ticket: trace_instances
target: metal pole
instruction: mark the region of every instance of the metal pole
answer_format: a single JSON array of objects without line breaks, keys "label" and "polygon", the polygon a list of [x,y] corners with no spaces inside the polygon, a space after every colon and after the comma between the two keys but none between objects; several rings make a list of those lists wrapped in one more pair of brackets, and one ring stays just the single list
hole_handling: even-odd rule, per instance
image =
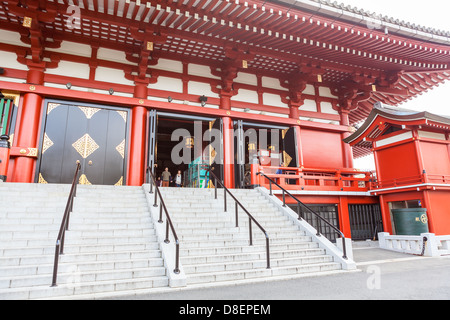
[{"label": "metal pole", "polygon": [[227,204],[226,193],[226,189],[224,186],[224,211],[227,212]]},{"label": "metal pole", "polygon": [[250,217],[249,218],[249,232],[250,242],[250,246],[254,245],[253,244],[252,229],[252,221]]},{"label": "metal pole", "polygon": [[238,224],[238,204],[239,203],[235,202],[235,213],[236,223],[236,227],[240,226]]}]

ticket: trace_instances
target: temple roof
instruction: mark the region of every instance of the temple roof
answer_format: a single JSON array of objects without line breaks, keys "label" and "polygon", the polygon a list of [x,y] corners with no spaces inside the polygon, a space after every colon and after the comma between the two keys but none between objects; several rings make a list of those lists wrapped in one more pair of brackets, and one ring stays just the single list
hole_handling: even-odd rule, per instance
[{"label": "temple roof", "polygon": [[428,130],[444,132],[450,132],[450,117],[435,114],[425,111],[418,111],[395,107],[376,103],[365,122],[350,136],[343,140],[353,146],[355,157],[361,157],[372,153],[372,141],[384,134],[393,126],[419,126],[424,130]]},{"label": "temple roof", "polygon": [[[71,0],[27,1],[9,0],[0,3],[0,28],[19,32],[25,36],[29,31],[23,25],[24,16],[31,6],[27,7],[27,3],[38,3],[45,21],[39,23],[42,33],[55,41],[64,40],[125,51],[131,55],[138,55],[148,35],[161,36],[165,41],[155,41],[153,45],[153,57],[165,57],[217,67],[229,58],[230,47],[249,54],[252,58],[248,59],[246,72],[284,79],[310,69],[321,76],[308,80],[332,88],[353,87],[361,100],[349,115],[351,125],[362,121],[371,113],[373,103],[380,102],[391,105],[398,105],[450,79],[450,42],[448,33],[420,27],[385,17],[375,17],[369,12],[327,1],[311,0],[274,0],[268,1],[246,0],[149,0],[145,1],[113,0]],[[67,23],[73,12],[70,7],[74,4],[79,8],[82,28],[74,28]],[[44,51],[45,58],[49,58],[54,53]],[[366,97],[363,92],[370,92]]]}]

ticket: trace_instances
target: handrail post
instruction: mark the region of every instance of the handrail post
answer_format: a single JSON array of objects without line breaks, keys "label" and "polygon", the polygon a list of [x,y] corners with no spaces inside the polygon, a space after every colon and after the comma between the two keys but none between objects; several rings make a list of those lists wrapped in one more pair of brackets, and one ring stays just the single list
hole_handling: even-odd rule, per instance
[{"label": "handrail post", "polygon": [[55,253],[53,271],[52,282],[51,287],[56,287],[57,285],[57,276],[58,266],[59,254],[60,246],[59,241],[58,239],[55,248]]},{"label": "handrail post", "polygon": [[176,254],[175,265],[175,269],[172,271],[176,274],[179,274],[180,273],[179,264],[179,241],[176,241]]},{"label": "handrail post", "polygon": [[160,207],[160,211],[158,223],[163,223],[163,219],[162,214],[163,209],[161,205]]},{"label": "handrail post", "polygon": [[[157,188],[155,194],[154,198],[154,202],[153,207],[157,207],[158,206],[157,202],[158,190]],[[156,186],[155,187],[156,189]]]},{"label": "handrail post", "polygon": [[254,245],[253,244],[252,229],[252,220],[249,216],[249,236],[250,240],[249,238],[250,246]]},{"label": "handrail post", "polygon": [[65,232],[69,229],[70,214],[73,210],[73,206],[74,198],[76,194],[78,182],[78,176],[81,165],[78,161],[76,167],[76,168],[72,182],[71,187],[65,209],[62,221],[60,227],[56,242],[55,249],[54,264],[53,269],[52,282],[51,287],[57,287],[57,278],[59,259],[60,255],[64,253],[64,248]]},{"label": "handrail post", "polygon": [[286,205],[285,192],[283,188],[282,193],[283,203],[283,207],[286,207]]},{"label": "handrail post", "polygon": [[217,191],[217,179],[214,180],[214,186],[215,198],[216,200],[218,196]]},{"label": "handrail post", "polygon": [[272,187],[272,181],[269,180],[270,194],[270,196],[273,196]]},{"label": "handrail post", "polygon": [[235,221],[236,219],[235,226],[237,227],[239,226],[238,219],[238,204],[239,203],[235,202]]},{"label": "handrail post", "polygon": [[257,175],[261,175],[269,181],[270,189],[272,191],[272,183],[279,187],[283,193],[283,204],[285,204],[285,193],[297,202],[297,211],[300,221],[302,218],[300,212],[300,205],[304,206],[306,209],[316,217],[316,222],[317,226],[316,231],[316,235],[319,237],[323,236],[320,234],[321,224],[321,219],[332,228],[337,233],[342,237],[343,241],[343,259],[347,260],[348,259],[346,250],[346,246],[345,242],[346,240],[344,234],[339,229],[317,213],[312,210],[302,202],[270,178],[263,173],[258,171]]},{"label": "handrail post", "polygon": [[166,237],[164,241],[164,243],[168,244],[169,242],[170,244],[169,235],[169,223],[167,218],[166,220]]},{"label": "handrail post", "polygon": [[269,238],[267,234],[268,233],[265,233],[266,239],[266,255],[267,265],[267,269],[270,269],[270,247],[269,242],[270,244]]},{"label": "handrail post", "polygon": [[226,189],[224,186],[224,212],[227,212],[227,201],[226,196],[227,198],[226,193]]}]

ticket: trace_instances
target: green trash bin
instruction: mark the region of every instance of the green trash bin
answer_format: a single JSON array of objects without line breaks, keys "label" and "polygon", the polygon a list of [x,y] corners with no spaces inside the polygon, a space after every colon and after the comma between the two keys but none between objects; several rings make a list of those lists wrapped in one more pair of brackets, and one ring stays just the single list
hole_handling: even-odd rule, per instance
[{"label": "green trash bin", "polygon": [[393,209],[392,211],[395,227],[396,235],[419,235],[422,233],[429,233],[428,225],[427,208],[410,208],[408,209]]}]

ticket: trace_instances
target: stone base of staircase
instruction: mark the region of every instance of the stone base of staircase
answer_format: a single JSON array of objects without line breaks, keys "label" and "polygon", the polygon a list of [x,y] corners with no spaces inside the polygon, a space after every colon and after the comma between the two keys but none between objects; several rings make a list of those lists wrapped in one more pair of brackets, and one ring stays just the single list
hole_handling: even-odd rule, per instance
[{"label": "stone base of staircase", "polygon": [[66,235],[64,255],[60,258],[57,287],[51,287],[56,237],[59,230],[70,187],[66,185],[47,185],[2,183],[0,187],[0,200],[2,207],[0,214],[1,223],[0,266],[0,299],[41,299],[57,297],[77,297],[95,294],[102,294],[152,288],[168,287],[168,279],[143,190],[139,187],[79,186],[70,221],[70,227]]},{"label": "stone base of staircase", "polygon": [[149,187],[79,186],[70,221],[70,228],[66,235],[65,252],[60,259],[57,287],[51,287],[55,243],[69,192],[70,185],[56,185],[0,183],[0,299],[91,299],[101,297],[121,296],[188,288],[236,284],[332,274],[354,269],[350,262],[339,260],[339,250],[333,245],[316,238],[308,226],[303,226],[275,201],[259,190],[231,190],[234,194],[266,229],[270,238],[270,269],[267,269],[265,239],[261,231],[253,224],[253,245],[249,244],[249,219],[243,211],[239,210],[239,226],[236,227],[234,202],[228,196],[227,211],[224,210],[224,193],[220,190],[218,199],[214,199],[214,189],[160,188],[180,239],[181,272],[177,275],[173,271],[175,264],[175,247],[172,237],[169,244],[164,243],[166,228],[164,223],[158,223],[160,207],[153,207],[154,195],[148,193]]},{"label": "stone base of staircase", "polygon": [[[335,245],[318,240],[282,210],[262,193],[256,190],[232,190],[232,192],[267,231],[270,237],[270,269],[267,268],[266,257],[265,237],[254,223],[252,227],[253,245],[249,245],[248,217],[241,209],[239,215],[239,226],[236,228],[235,207],[231,197],[227,197],[227,209],[225,213],[223,191],[219,191],[218,200],[214,199],[214,189],[194,189],[160,188],[181,242],[181,256],[182,272],[177,279],[181,284],[184,280],[189,287],[208,286],[291,278],[308,275],[328,274],[340,272],[344,269],[355,269],[331,254],[328,246],[334,247],[333,252],[339,252]],[[166,260],[174,260],[174,247],[169,244],[162,249]],[[153,195],[146,194],[155,220],[159,215],[159,207],[153,207],[154,199]],[[160,226],[163,238],[165,233],[165,222]],[[170,254],[164,254],[165,248],[169,250]]]}]

